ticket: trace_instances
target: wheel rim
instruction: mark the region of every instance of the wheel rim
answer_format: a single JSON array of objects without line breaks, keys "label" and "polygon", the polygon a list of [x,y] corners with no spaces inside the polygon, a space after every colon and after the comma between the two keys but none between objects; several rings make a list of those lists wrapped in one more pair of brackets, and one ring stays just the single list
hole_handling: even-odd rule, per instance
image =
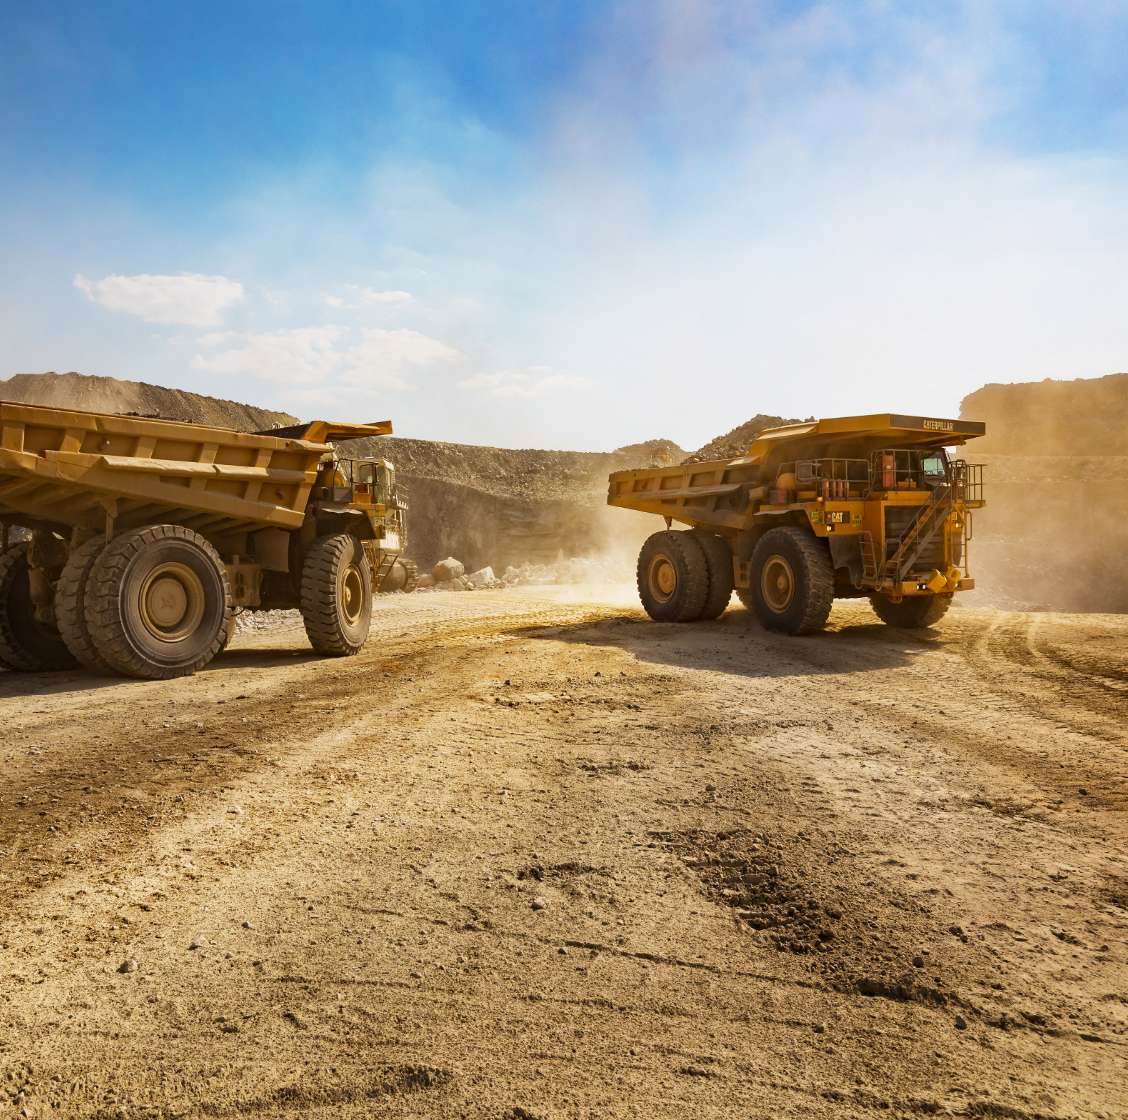
[{"label": "wheel rim", "polygon": [[196,573],[185,564],[170,562],[156,566],[146,577],[139,594],[139,614],[145,629],[155,638],[164,642],[179,642],[191,636],[199,626],[206,610],[206,597],[202,581]]},{"label": "wheel rim", "polygon": [[678,583],[677,570],[668,557],[659,553],[651,562],[649,570],[649,583],[653,596],[661,602],[668,602],[676,592]]},{"label": "wheel rim", "polygon": [[346,620],[350,625],[356,623],[362,614],[364,605],[364,582],[359,568],[355,565],[349,565],[342,574],[340,586],[340,600],[342,612]]},{"label": "wheel rim", "polygon": [[793,569],[786,558],[778,554],[772,554],[763,565],[761,576],[761,591],[764,602],[773,612],[782,613],[790,606],[795,594],[795,578]]}]

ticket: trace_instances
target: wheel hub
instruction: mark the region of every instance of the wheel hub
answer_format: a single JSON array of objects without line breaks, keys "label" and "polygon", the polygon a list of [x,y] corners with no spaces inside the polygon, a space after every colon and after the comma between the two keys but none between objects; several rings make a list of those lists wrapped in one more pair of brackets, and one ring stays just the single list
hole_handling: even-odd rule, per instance
[{"label": "wheel hub", "polygon": [[362,575],[356,565],[351,565],[343,571],[340,600],[343,613],[349,624],[355,624],[362,612],[364,603],[364,587]]},{"label": "wheel hub", "polygon": [[763,600],[772,611],[780,613],[786,610],[793,600],[795,592],[795,579],[793,569],[786,558],[778,554],[774,554],[768,558],[763,567],[761,577],[761,589]]},{"label": "wheel hub", "polygon": [[194,633],[202,620],[205,610],[205,592],[199,576],[188,566],[178,563],[166,563],[158,566],[149,573],[141,587],[139,597],[140,617],[147,631],[161,641],[173,642],[182,640]]},{"label": "wheel hub", "polygon": [[676,569],[667,556],[659,555],[653,559],[650,569],[650,583],[652,592],[656,598],[663,602],[667,601],[676,593],[678,579]]}]

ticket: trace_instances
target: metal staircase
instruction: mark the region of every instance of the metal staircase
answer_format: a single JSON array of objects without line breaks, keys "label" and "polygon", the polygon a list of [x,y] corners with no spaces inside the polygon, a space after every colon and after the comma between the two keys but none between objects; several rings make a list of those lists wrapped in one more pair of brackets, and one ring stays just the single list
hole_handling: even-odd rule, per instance
[{"label": "metal staircase", "polygon": [[[952,493],[950,485],[940,485],[934,489],[929,501],[923,506],[902,536],[895,551],[884,563],[882,573],[886,579],[898,582],[911,570],[921,552],[932,540],[941,529],[952,507]],[[863,559],[865,546],[863,542]]]},{"label": "metal staircase", "polygon": [[383,552],[372,576],[372,585],[374,593],[379,589],[389,574],[399,553],[395,553]]},{"label": "metal staircase", "polygon": [[862,575],[864,580],[868,582],[877,581],[878,571],[875,550],[872,535],[869,531],[862,531],[859,536],[859,541],[862,563]]}]

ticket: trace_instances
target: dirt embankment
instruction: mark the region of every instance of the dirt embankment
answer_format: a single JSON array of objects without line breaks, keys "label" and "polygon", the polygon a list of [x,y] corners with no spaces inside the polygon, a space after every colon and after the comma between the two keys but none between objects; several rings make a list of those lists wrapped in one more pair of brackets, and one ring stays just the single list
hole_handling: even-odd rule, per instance
[{"label": "dirt embankment", "polygon": [[287,413],[150,384],[76,373],[18,374],[0,382],[0,399],[54,407],[113,413],[129,413],[248,431],[254,431],[296,423],[298,419]]},{"label": "dirt embankment", "polygon": [[[409,551],[425,565],[447,555],[455,555],[471,568],[491,565],[499,571],[512,564],[549,562],[557,558],[595,555],[615,549],[621,540],[629,540],[631,551],[638,533],[634,517],[605,507],[608,473],[634,467],[670,465],[679,462],[686,452],[669,440],[654,440],[604,453],[499,448],[395,437],[343,443],[343,454],[380,455],[393,461],[411,504]],[[652,530],[652,518],[639,518]]]},{"label": "dirt embankment", "polygon": [[987,506],[975,516],[972,567],[983,591],[975,594],[1002,605],[1088,611],[1128,612],[1128,420],[1128,374],[1115,374],[1096,379],[988,385],[963,399],[961,416],[987,421],[988,436],[967,446],[967,459],[984,464]]},{"label": "dirt embankment", "polygon": [[686,458],[684,462],[693,463],[716,459],[730,458],[743,455],[763,430],[800,422],[801,421],[767,414],[758,414],[746,422],[717,437]]}]

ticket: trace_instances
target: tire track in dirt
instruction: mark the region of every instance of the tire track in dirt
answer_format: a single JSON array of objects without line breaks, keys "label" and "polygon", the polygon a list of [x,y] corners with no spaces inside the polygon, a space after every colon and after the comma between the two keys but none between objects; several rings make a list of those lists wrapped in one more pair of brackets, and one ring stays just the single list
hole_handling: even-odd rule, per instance
[{"label": "tire track in dirt", "polygon": [[[249,652],[274,662],[240,666],[264,739],[164,822],[130,824],[104,848],[95,829],[74,834],[81,878],[105,874],[109,889],[66,901],[67,883],[46,888],[5,930],[22,979],[0,978],[0,1036],[29,1068],[30,1093],[68,1090],[59,1114],[88,1115],[98,1072],[115,1071],[115,1116],[269,1114],[551,1117],[568,1115],[833,1118],[940,1113],[1021,1118],[1090,1115],[1117,1099],[1114,1070],[1124,1047],[987,1027],[975,1014],[961,1032],[948,1011],[834,990],[736,921],[652,835],[712,835],[740,824],[786,838],[785,853],[817,866],[835,845],[845,849],[824,874],[842,876],[862,923],[878,936],[870,964],[914,947],[882,945],[882,930],[907,928],[914,913],[909,834],[897,848],[889,801],[902,795],[892,770],[930,761],[906,748],[895,721],[930,699],[936,672],[962,664],[962,642],[917,641],[860,626],[812,643],[775,638],[734,618],[716,627],[653,628],[616,608],[520,602],[501,619],[439,619],[389,611],[379,648],[350,663],[285,665],[286,650]],[[450,1080],[424,1092],[366,1095],[384,1076],[415,1069],[449,1072]],[[955,815],[945,856],[956,898],[965,887],[968,817]],[[848,802],[823,796],[867,770],[884,780]],[[974,981],[986,982],[996,964],[954,938]],[[235,714],[226,703],[201,717],[209,735]],[[950,766],[978,776],[976,756],[955,746]],[[134,943],[141,968],[124,978],[112,969]],[[567,879],[551,873],[568,865],[600,871]],[[113,734],[127,735],[137,712],[119,714]],[[441,609],[477,613],[488,604],[466,601]],[[188,877],[177,863],[185,847],[196,864]],[[195,679],[217,689],[220,667]],[[262,641],[280,647],[300,639],[273,634]],[[1029,905],[1045,908],[1046,896],[1033,886]],[[127,911],[129,929],[106,929]],[[966,709],[944,703],[957,723]],[[91,748],[112,759],[109,742]]]},{"label": "tire track in dirt", "polygon": [[[108,681],[91,691],[87,674],[0,674],[0,688],[23,701],[7,713],[12,741],[37,745],[11,754],[0,800],[0,848],[35,862],[25,879],[9,870],[0,880],[0,894],[8,903],[74,870],[74,853],[96,845],[108,855],[128,848],[141,836],[189,812],[185,799],[196,800],[263,766],[273,766],[291,750],[293,729],[316,724],[319,735],[348,733],[350,725],[368,720],[376,697],[388,718],[447,696],[457,675],[450,671],[467,640],[501,637],[528,624],[564,617],[580,623],[603,617],[607,611],[590,606],[531,606],[490,615],[482,603],[479,618],[446,611],[437,619],[425,616],[392,637],[378,632],[356,659],[321,659],[300,651],[234,649],[217,659],[207,672],[177,682]],[[54,719],[41,720],[42,695],[35,688],[45,678],[65,709]],[[283,636],[304,644],[304,632],[294,627]],[[76,723],[93,729],[93,735],[75,737]],[[213,694],[217,688],[227,692],[217,700]],[[63,690],[77,684],[77,695]]]}]

